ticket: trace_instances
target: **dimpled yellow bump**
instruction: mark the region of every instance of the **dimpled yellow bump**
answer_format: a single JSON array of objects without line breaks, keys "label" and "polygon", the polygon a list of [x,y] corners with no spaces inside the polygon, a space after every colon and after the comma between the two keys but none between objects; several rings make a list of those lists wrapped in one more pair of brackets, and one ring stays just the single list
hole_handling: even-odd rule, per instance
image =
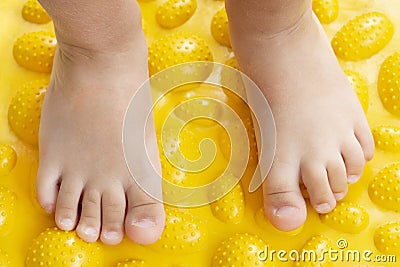
[{"label": "dimpled yellow bump", "polygon": [[221,112],[220,104],[215,101],[211,98],[191,98],[189,103],[183,105],[179,105],[174,111],[177,117],[185,121],[188,121],[197,117],[202,116],[207,118],[196,119],[191,122],[203,126],[213,126],[217,123],[211,118],[218,118]]},{"label": "dimpled yellow bump", "polygon": [[359,233],[367,227],[369,223],[369,216],[367,212],[364,208],[357,204],[348,202],[342,202],[338,203],[334,210],[329,213],[325,214],[320,214],[320,218],[322,222],[331,227],[339,231],[350,233]]},{"label": "dimpled yellow bump", "polygon": [[394,27],[392,23],[385,14],[377,12],[372,12],[368,13],[365,13],[352,19],[339,30],[332,39],[332,46],[337,56],[345,60],[357,61],[369,58],[377,53],[387,45],[392,38],[394,31]]},{"label": "dimpled yellow bump", "polygon": [[43,79],[24,83],[17,92],[11,101],[8,111],[8,121],[11,128],[20,139],[36,147],[38,143],[38,135],[41,113],[41,109],[47,87],[49,83],[49,79]]},{"label": "dimpled yellow bump", "polygon": [[265,262],[259,260],[257,251],[264,250],[267,245],[261,238],[256,235],[245,233],[238,233],[221,242],[221,243],[216,250],[212,259],[211,267],[229,267],[244,266],[248,267],[263,266],[267,266]]},{"label": "dimpled yellow bump", "polygon": [[119,262],[114,266],[116,267],[145,267],[146,265],[145,261],[140,259],[126,259],[126,260]]},{"label": "dimpled yellow bump", "polygon": [[400,212],[400,162],[396,162],[387,166],[380,171],[373,179],[370,183],[368,189],[369,196],[373,202],[381,207],[388,209],[393,211]]},{"label": "dimpled yellow bump", "polygon": [[8,254],[4,251],[1,248],[0,251],[0,267],[10,267],[15,266],[11,264],[11,261]]},{"label": "dimpled yellow bump", "polygon": [[378,250],[385,254],[388,254],[400,256],[400,223],[398,222],[391,222],[393,223],[389,223],[382,225],[381,225],[375,230],[374,237],[374,243]]},{"label": "dimpled yellow bump", "polygon": [[166,223],[165,228],[159,240],[151,246],[161,252],[178,254],[181,253],[192,253],[200,250],[207,244],[208,234],[207,228],[202,219],[187,212],[182,212],[174,208],[166,208]]},{"label": "dimpled yellow bump", "polygon": [[179,136],[179,148],[181,152],[186,159],[190,161],[198,160],[201,156],[200,150],[198,148],[200,144],[201,140],[201,138],[194,132],[189,129],[189,127],[185,127],[180,131]]},{"label": "dimpled yellow bump", "polygon": [[379,71],[378,82],[378,88],[379,96],[383,105],[387,110],[395,115],[400,116],[400,53],[396,52],[388,57],[386,59],[382,64]]},{"label": "dimpled yellow bump", "polygon": [[165,156],[166,155],[161,155],[160,160],[162,169],[162,173],[163,179],[164,179],[169,182],[176,185],[182,185],[186,177],[185,173],[181,170],[177,168],[174,167]]},{"label": "dimpled yellow bump", "polygon": [[50,22],[51,20],[50,16],[47,13],[37,0],[28,0],[24,5],[22,9],[22,15],[25,20],[29,22],[40,24],[44,24]]},{"label": "dimpled yellow bump", "polygon": [[372,128],[372,132],[375,142],[376,147],[387,151],[392,151],[397,152],[400,148],[400,127],[394,126],[384,125],[383,125]]},{"label": "dimpled yellow bump", "polygon": [[15,151],[10,145],[4,144],[0,144],[0,175],[7,175],[12,171],[15,166],[17,159],[17,155]]},{"label": "dimpled yellow bump", "polygon": [[77,267],[100,267],[103,260],[103,253],[98,243],[88,243],[79,238],[74,231],[70,232],[62,231],[56,228],[48,228],[35,238],[28,250],[26,258],[26,267],[38,267],[47,266],[68,267],[72,266]]},{"label": "dimpled yellow bump", "polygon": [[183,24],[191,18],[195,11],[197,7],[197,0],[168,0],[158,7],[156,14],[156,19],[159,25],[165,28],[174,28],[179,26]]},{"label": "dimpled yellow bump", "polygon": [[[204,130],[202,133],[206,134],[203,136],[186,125],[179,133],[179,136],[174,136],[177,132],[170,130],[165,130],[162,136],[163,141],[159,143],[159,151],[161,154],[161,165],[164,179],[174,184],[185,186],[194,187],[200,186],[209,183],[219,176],[216,173],[216,167],[222,166],[224,164],[219,164],[218,160],[212,161],[209,156],[215,154],[210,150],[203,147],[204,154],[200,154],[200,148],[201,142],[210,131]],[[189,173],[184,171],[191,169],[195,171],[203,169],[208,166],[205,170],[198,173]],[[190,161],[197,161],[197,167],[192,165],[189,168]],[[158,140],[161,140],[160,134],[158,138]]]},{"label": "dimpled yellow bump", "polygon": [[325,24],[333,22],[338,16],[339,10],[339,5],[338,0],[313,0],[312,3],[312,8],[314,12],[318,18],[321,23],[325,23]]},{"label": "dimpled yellow bump", "polygon": [[346,75],[352,88],[353,88],[357,95],[360,102],[365,113],[367,113],[369,105],[369,95],[367,83],[363,77],[358,73],[354,71],[348,70],[343,71]]},{"label": "dimpled yellow bump", "polygon": [[185,63],[195,61],[213,61],[213,56],[206,42],[201,38],[193,34],[185,33],[177,33],[168,35],[156,40],[150,45],[148,53],[148,61],[150,76],[168,67],[182,63]]},{"label": "dimpled yellow bump", "polygon": [[214,216],[223,222],[230,224],[235,224],[239,223],[242,219],[244,215],[245,204],[243,190],[241,184],[239,183],[227,194],[223,197],[221,199],[217,200],[211,204],[211,209]]},{"label": "dimpled yellow bump", "polygon": [[15,193],[8,188],[4,187],[5,186],[0,186],[0,237],[3,236],[7,235],[10,231],[14,224],[16,219],[16,197]]},{"label": "dimpled yellow bump", "polygon": [[176,159],[176,154],[181,153],[184,159],[192,160],[196,160],[200,157],[200,153],[197,148],[201,139],[194,134],[188,127],[183,127],[179,133],[171,129],[164,129],[162,134],[158,135],[159,143],[159,150],[163,155],[167,156],[170,161],[178,167],[185,170],[184,162],[178,162]]},{"label": "dimpled yellow bump", "polygon": [[229,47],[231,47],[230,37],[229,30],[229,26],[227,14],[225,8],[221,8],[213,17],[211,23],[211,31],[212,35],[215,39],[218,42],[222,45]]},{"label": "dimpled yellow bump", "polygon": [[[303,247],[301,251],[314,251],[316,256],[315,259],[311,255],[309,259],[305,259],[305,261],[301,261],[302,259],[296,262],[293,266],[300,267],[329,267],[333,266],[333,261],[329,259],[328,254],[324,254],[325,256],[323,261],[317,260],[322,258],[322,253],[327,253],[323,251],[328,251],[336,248],[331,240],[327,237],[323,235],[318,235],[310,238]],[[306,255],[308,254],[303,254]]]},{"label": "dimpled yellow bump", "polygon": [[52,69],[54,56],[57,43],[54,33],[41,31],[39,32],[32,32],[26,33],[19,37],[14,44],[13,48],[13,52],[14,58],[19,65],[30,70],[38,72],[50,73]]}]

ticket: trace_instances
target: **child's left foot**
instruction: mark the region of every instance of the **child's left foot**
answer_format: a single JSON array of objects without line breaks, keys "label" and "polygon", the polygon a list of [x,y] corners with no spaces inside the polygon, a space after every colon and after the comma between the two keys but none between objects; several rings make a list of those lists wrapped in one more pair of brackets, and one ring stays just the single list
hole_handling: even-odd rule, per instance
[{"label": "child's left foot", "polygon": [[[241,70],[251,77],[261,89],[269,102],[275,119],[277,131],[277,148],[275,158],[270,172],[264,183],[264,203],[266,214],[274,226],[285,231],[293,230],[301,226],[306,220],[306,206],[298,183],[303,183],[307,188],[313,208],[320,213],[326,213],[334,209],[337,201],[342,199],[347,194],[347,184],[356,182],[360,178],[366,160],[370,160],[373,154],[374,144],[363,110],[339,65],[321,26],[312,14],[310,7],[296,23],[282,28],[271,28],[272,23],[279,20],[268,19],[267,9],[259,12],[264,17],[248,19],[242,17],[243,12],[236,1],[227,1],[227,11],[230,16],[231,40]],[[288,16],[287,10],[282,10],[282,17]],[[285,20],[279,22],[284,25]],[[275,12],[275,16],[280,16]]]}]

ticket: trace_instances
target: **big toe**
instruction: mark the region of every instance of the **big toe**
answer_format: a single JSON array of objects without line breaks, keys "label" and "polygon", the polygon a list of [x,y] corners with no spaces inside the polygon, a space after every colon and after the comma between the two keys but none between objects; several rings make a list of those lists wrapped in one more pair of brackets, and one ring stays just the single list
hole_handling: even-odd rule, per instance
[{"label": "big toe", "polygon": [[54,212],[59,188],[58,184],[60,175],[55,165],[51,163],[45,161],[41,161],[39,165],[37,177],[36,182],[36,187],[37,199],[41,207],[48,213]]},{"label": "big toe", "polygon": [[292,231],[302,226],[306,219],[306,215],[307,215],[305,202],[299,187],[299,177],[298,168],[293,164],[289,165],[275,160],[274,164],[266,180],[263,185],[265,211],[266,215],[272,224],[278,229],[282,231]]},{"label": "big toe", "polygon": [[134,183],[127,192],[128,207],[125,222],[125,230],[128,237],[133,241],[139,244],[150,244],[155,242],[161,236],[165,223],[165,213],[163,204],[153,199],[135,185]]}]

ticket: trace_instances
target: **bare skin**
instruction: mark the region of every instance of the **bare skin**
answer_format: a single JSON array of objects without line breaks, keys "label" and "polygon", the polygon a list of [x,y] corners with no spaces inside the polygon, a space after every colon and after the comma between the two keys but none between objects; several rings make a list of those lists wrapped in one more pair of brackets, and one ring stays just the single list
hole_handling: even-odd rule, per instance
[{"label": "bare skin", "polygon": [[365,163],[372,158],[374,147],[372,136],[361,106],[339,65],[321,26],[311,11],[311,1],[305,0],[265,1],[248,0],[244,1],[226,0],[228,16],[230,20],[231,40],[241,70],[250,76],[262,90],[268,100],[275,118],[277,133],[276,155],[271,170],[263,184],[265,213],[273,225],[282,231],[290,231],[299,227],[305,222],[307,213],[305,202],[298,184],[303,183],[307,188],[312,207],[319,213],[327,213],[334,209],[337,201],[343,199],[347,192],[349,183],[355,183],[361,176]]},{"label": "bare skin", "polygon": [[[50,84],[43,104],[39,144],[40,160],[37,183],[38,199],[44,209],[49,212],[55,212],[55,220],[58,227],[64,230],[72,230],[76,228],[77,234],[86,241],[93,242],[100,238],[104,243],[112,245],[120,243],[125,233],[132,240],[141,244],[150,244],[158,239],[164,227],[165,217],[162,203],[157,202],[144,193],[134,182],[129,173],[124,160],[121,139],[123,117],[131,96],[148,77],[147,64],[147,47],[144,35],[141,29],[140,15],[136,1],[117,1],[122,12],[110,13],[108,1],[70,1],[66,4],[54,1],[42,1],[54,21],[59,42]],[[96,23],[96,15],[85,22],[85,9],[96,8],[99,21],[119,20],[115,23],[116,29],[111,25],[103,31],[97,30],[102,27],[101,21],[93,28],[84,24]],[[149,138],[157,149],[155,134]],[[71,13],[61,13],[63,4]],[[81,211],[78,215],[78,205],[81,205]],[[74,11],[74,6],[83,8]]]},{"label": "bare skin", "polygon": [[[140,23],[140,11],[136,2],[132,0],[115,0],[111,6],[109,0],[72,0],[67,2],[60,0],[42,0],[41,2],[53,19],[59,43],[50,85],[43,105],[39,144],[40,160],[37,184],[38,198],[43,208],[50,212],[55,212],[55,223],[63,230],[76,229],[79,236],[90,243],[100,238],[105,244],[119,244],[125,232],[130,239],[141,244],[148,244],[156,241],[161,234],[165,221],[163,206],[142,192],[131,178],[125,165],[122,152],[121,135],[123,115],[131,95],[147,77],[147,47]],[[371,159],[373,152],[373,143],[369,128],[359,103],[339,66],[321,27],[313,17],[309,0],[260,1],[254,0],[226,0],[227,10],[230,21],[232,43],[240,68],[246,73],[261,87],[271,106],[276,120],[278,144],[275,161],[264,185],[266,215],[277,228],[286,231],[295,229],[303,224],[306,218],[306,205],[299,188],[299,183],[304,183],[309,193],[311,203],[317,212],[326,213],[333,209],[337,201],[343,198],[347,192],[347,184],[356,182],[361,174],[366,160]],[[155,148],[155,136],[148,136]]]}]

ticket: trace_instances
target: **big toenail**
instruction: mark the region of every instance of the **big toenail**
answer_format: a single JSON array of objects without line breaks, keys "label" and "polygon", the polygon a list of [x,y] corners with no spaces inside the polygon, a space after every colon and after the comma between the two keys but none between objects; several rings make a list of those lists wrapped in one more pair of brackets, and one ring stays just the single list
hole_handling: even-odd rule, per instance
[{"label": "big toenail", "polygon": [[152,219],[138,219],[140,220],[136,220],[132,222],[132,226],[140,227],[141,228],[151,228],[156,226],[156,224],[154,220]]},{"label": "big toenail", "polygon": [[60,221],[60,225],[65,229],[72,229],[74,225],[74,223],[71,219],[67,218],[65,218]]},{"label": "big toenail", "polygon": [[107,231],[103,233],[103,237],[106,239],[110,240],[114,240],[119,238],[119,233],[118,233],[114,231],[110,231],[110,232]]},{"label": "big toenail", "polygon": [[85,227],[83,231],[86,235],[91,236],[97,236],[97,232],[95,228],[89,227],[86,228]]},{"label": "big toenail", "polygon": [[351,175],[349,176],[348,177],[348,182],[349,184],[353,184],[357,182],[359,180],[360,176],[355,175]]},{"label": "big toenail", "polygon": [[278,208],[275,212],[275,216],[280,217],[287,217],[292,216],[299,211],[298,208],[291,206],[285,206]]},{"label": "big toenail", "polygon": [[315,208],[317,212],[322,213],[329,212],[331,210],[331,206],[327,203],[323,203],[325,204],[321,204],[317,206],[315,207],[317,208]]},{"label": "big toenail", "polygon": [[340,200],[344,198],[345,197],[345,193],[341,192],[343,193],[334,193],[335,199],[339,201]]}]

